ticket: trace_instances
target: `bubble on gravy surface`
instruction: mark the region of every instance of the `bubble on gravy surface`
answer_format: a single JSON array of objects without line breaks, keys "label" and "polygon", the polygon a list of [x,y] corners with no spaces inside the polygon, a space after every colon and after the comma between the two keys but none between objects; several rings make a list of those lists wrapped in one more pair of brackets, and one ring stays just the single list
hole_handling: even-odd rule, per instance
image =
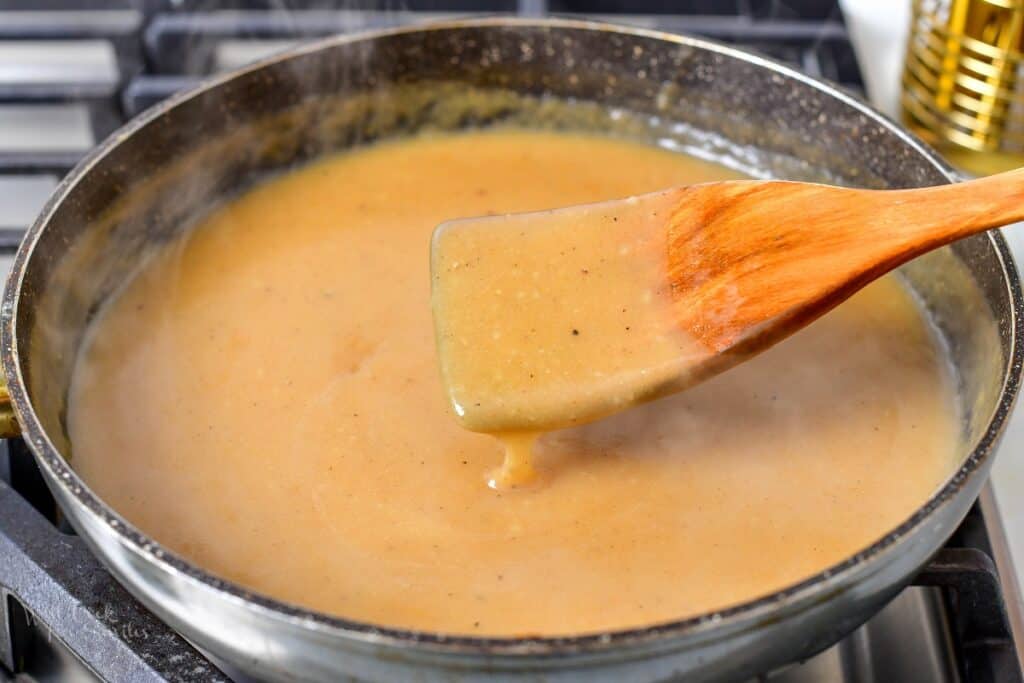
[{"label": "bubble on gravy surface", "polygon": [[648,192],[662,187],[736,176],[715,165],[634,143],[566,134],[502,131],[386,143],[324,160],[264,184],[217,211],[153,258],[98,318],[77,363],[67,415],[76,468],[98,495],[156,540],[218,575],[293,604],[383,625],[476,635],[571,634],[645,625],[715,610],[769,593],[814,574],[867,546],[912,514],[955,468],[959,429],[952,382],[931,330],[896,278],[884,277],[811,326],[762,355],[700,386],[591,424],[546,434],[536,446],[536,483],[521,490],[495,492],[483,482],[503,457],[496,439],[462,429],[451,414],[438,372],[429,301],[428,243],[435,224],[454,217],[547,208]]}]

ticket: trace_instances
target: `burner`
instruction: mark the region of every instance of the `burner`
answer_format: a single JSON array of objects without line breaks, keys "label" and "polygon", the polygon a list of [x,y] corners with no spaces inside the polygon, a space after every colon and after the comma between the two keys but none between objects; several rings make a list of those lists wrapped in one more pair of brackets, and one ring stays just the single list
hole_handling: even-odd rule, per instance
[{"label": "burner", "polygon": [[[344,32],[462,16],[468,12],[515,12],[528,17],[553,13],[707,36],[755,50],[860,91],[860,76],[846,30],[833,3],[808,0],[773,2],[690,0],[415,0],[402,3],[405,11],[382,11],[393,3],[362,3],[364,10],[326,9],[323,0],[291,0],[285,13],[277,1],[212,3],[195,0],[101,0],[84,9],[74,0],[9,0],[0,11],[0,275],[6,273],[19,239],[61,177],[90,148],[129,117],[210,74],[235,67],[307,39]],[[233,680],[130,596],[105,570],[63,520],[24,444],[14,439],[0,455],[0,680],[219,681]],[[1006,605],[1016,603],[1015,582],[1000,580],[999,566],[1009,566],[991,494],[987,489],[956,534],[919,575],[915,583],[852,635],[812,659],[760,677],[773,683],[832,681],[1024,682]]]}]

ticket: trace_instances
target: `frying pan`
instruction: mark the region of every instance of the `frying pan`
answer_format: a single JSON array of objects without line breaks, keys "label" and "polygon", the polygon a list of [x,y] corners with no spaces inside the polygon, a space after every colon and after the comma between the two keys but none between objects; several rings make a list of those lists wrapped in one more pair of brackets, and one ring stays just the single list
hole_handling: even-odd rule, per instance
[{"label": "frying pan", "polygon": [[101,305],[121,287],[150,252],[196,222],[206,211],[267,177],[336,150],[422,132],[506,125],[605,133],[711,157],[754,174],[880,188],[932,185],[956,180],[951,168],[915,138],[847,93],[766,59],[703,40],[586,22],[485,19],[329,39],[256,64],[173,98],[130,122],[93,151],[62,182],[19,248],[0,306],[0,354],[14,414],[0,420],[10,430],[16,421],[62,511],[95,553],[126,588],[163,619],[230,670],[269,680],[568,681],[734,680],[821,651],[863,622],[898,592],[956,528],[983,484],[1020,379],[1022,292],[1006,244],[998,232],[972,237],[910,263],[899,272],[937,327],[954,366],[963,415],[959,468],[918,510],[874,544],[842,562],[785,589],[717,612],[628,630],[553,638],[479,638],[381,627],[288,605],[211,575],[148,537],[95,495],[74,471],[74,448],[64,425],[69,382],[84,330]]}]

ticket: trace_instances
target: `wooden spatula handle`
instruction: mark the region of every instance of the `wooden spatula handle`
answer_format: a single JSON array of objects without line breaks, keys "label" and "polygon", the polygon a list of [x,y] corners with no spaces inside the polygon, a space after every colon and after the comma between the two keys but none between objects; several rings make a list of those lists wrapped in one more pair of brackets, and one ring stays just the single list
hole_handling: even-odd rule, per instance
[{"label": "wooden spatula handle", "polygon": [[702,340],[709,348],[721,352],[748,337],[758,349],[808,323],[872,280],[915,257],[950,242],[987,229],[1024,219],[1024,169],[952,185],[895,191],[863,190],[793,182],[742,181],[679,189],[669,227],[669,276],[672,289],[677,295],[680,327]]},{"label": "wooden spatula handle", "polygon": [[927,188],[895,191],[877,192],[876,216],[870,223],[879,231],[892,230],[891,236],[902,235],[915,244],[917,253],[923,253],[943,244],[989,229],[1024,220],[1024,168],[966,182]]}]

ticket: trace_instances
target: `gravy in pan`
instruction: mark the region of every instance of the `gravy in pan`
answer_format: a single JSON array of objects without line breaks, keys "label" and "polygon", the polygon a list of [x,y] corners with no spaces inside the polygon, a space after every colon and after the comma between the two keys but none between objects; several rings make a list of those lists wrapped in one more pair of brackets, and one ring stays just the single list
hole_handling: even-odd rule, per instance
[{"label": "gravy in pan", "polygon": [[496,492],[483,483],[503,457],[496,439],[464,430],[451,413],[439,374],[430,307],[429,240],[435,224],[459,216],[540,209],[630,195],[735,174],[705,162],[632,143],[565,134],[505,131],[387,143],[332,158],[268,182],[211,214],[201,225],[153,257],[98,317],[77,363],[68,414],[75,466],[95,492],[156,540],[212,572],[285,601],[375,624],[478,635],[571,634],[642,625],[701,613],[754,598],[811,575],[865,547],[909,516],[952,471],[959,432],[952,384],[930,329],[896,278],[884,277],[805,330],[751,361],[695,388],[588,425],[545,434],[535,446],[537,476],[528,487]]}]

